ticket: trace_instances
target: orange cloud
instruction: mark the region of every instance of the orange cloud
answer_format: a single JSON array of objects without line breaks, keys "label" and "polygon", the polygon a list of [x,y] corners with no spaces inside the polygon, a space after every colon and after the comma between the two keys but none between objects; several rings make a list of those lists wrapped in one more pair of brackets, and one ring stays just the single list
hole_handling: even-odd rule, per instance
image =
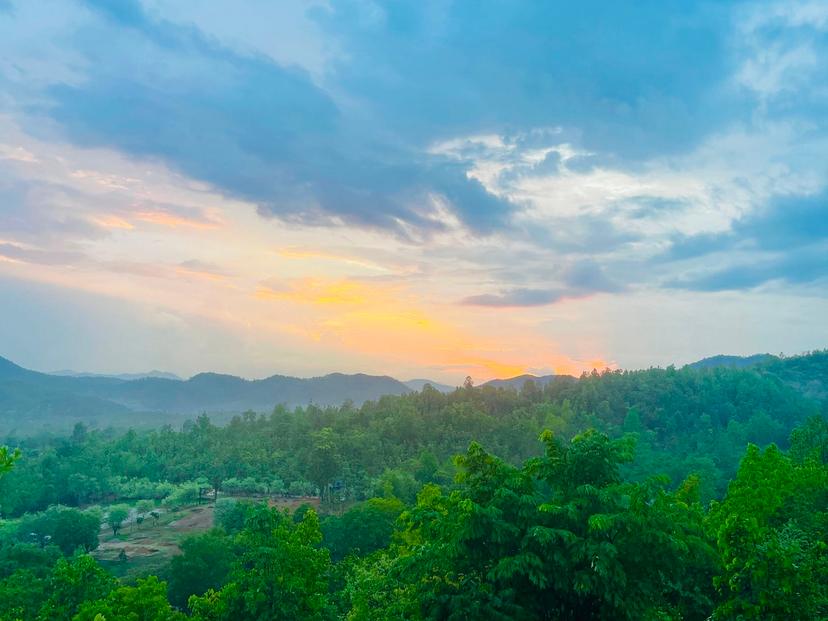
[{"label": "orange cloud", "polygon": [[345,255],[340,255],[323,251],[311,250],[294,247],[285,247],[277,250],[277,252],[281,257],[300,260],[305,259],[318,259],[344,263],[378,271],[389,271],[388,269],[375,263],[361,259]]},{"label": "orange cloud", "polygon": [[134,229],[134,225],[122,218],[109,214],[102,214],[91,218],[92,222],[100,227],[110,229],[123,229],[127,230]]},{"label": "orange cloud", "polygon": [[199,229],[214,229],[219,228],[219,223],[213,220],[192,218],[171,213],[164,211],[141,211],[134,214],[134,218],[140,221],[160,226],[172,228],[178,228],[183,227]]}]

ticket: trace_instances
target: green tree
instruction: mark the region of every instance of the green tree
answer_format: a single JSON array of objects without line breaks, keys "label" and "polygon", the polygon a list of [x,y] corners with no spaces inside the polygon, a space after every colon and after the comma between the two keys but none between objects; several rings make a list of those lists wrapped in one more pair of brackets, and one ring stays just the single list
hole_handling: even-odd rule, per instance
[{"label": "green tree", "polygon": [[91,556],[81,555],[70,559],[59,559],[48,583],[48,590],[49,596],[40,612],[40,618],[44,620],[60,620],[71,621],[82,604],[87,601],[105,598],[117,585],[117,580],[107,573]]},{"label": "green tree", "polygon": [[98,547],[100,527],[100,520],[98,515],[93,512],[87,512],[65,507],[52,507],[45,512],[29,516],[24,516],[18,526],[19,536],[24,540],[33,537],[42,543],[48,542],[59,547],[63,554],[69,556],[79,549],[85,552],[90,552]]},{"label": "green tree", "polygon": [[107,522],[113,532],[113,536],[117,536],[118,532],[121,528],[124,522],[129,516],[130,511],[128,506],[123,504],[110,506],[107,517]]},{"label": "green tree", "polygon": [[798,465],[773,445],[763,451],[751,444],[723,502],[714,504],[708,519],[711,530],[717,537],[723,571],[714,580],[721,596],[715,618],[751,619],[772,621],[818,619],[828,616],[828,551],[824,534],[828,525],[828,471],[814,460]]},{"label": "green tree", "polygon": [[369,558],[369,563],[380,568],[382,575],[370,576],[370,569],[354,573],[365,586],[349,586],[354,606],[353,619],[429,618],[631,620],[665,618],[706,619],[712,607],[709,585],[715,565],[714,551],[704,538],[701,509],[692,492],[696,483],[691,482],[677,494],[667,493],[659,481],[642,484],[623,483],[619,475],[621,464],[632,458],[629,441],[610,441],[606,436],[590,430],[566,445],[545,434],[546,456],[530,460],[521,468],[511,467],[473,443],[466,454],[458,459],[460,488],[445,496],[437,486],[425,486],[416,507],[404,517],[403,545],[384,559]]},{"label": "green tree", "polygon": [[138,579],[135,586],[122,586],[113,590],[104,598],[92,601],[88,601],[81,605],[78,614],[74,617],[74,621],[132,621],[186,621],[187,616],[173,609],[167,600],[166,593],[166,584],[153,575],[143,579]]},{"label": "green tree", "polygon": [[321,538],[318,519],[314,511],[309,511],[301,522],[296,525],[286,514],[259,505],[248,519],[245,529],[236,537],[236,544],[242,552],[231,573],[229,582],[217,596],[215,591],[209,591],[202,597],[191,597],[190,605],[200,619],[220,619],[224,620],[247,619],[253,621],[315,621],[327,618],[329,608],[327,596],[328,588],[326,573],[330,567],[329,552],[320,546]]},{"label": "green tree", "polygon": [[233,541],[222,531],[213,530],[206,533],[185,538],[180,545],[182,554],[171,559],[168,571],[169,598],[172,604],[183,609],[192,595],[202,595],[209,589],[219,590],[226,582],[234,559]]},{"label": "green tree", "polygon": [[34,621],[48,593],[48,581],[30,569],[19,569],[0,581],[0,619],[14,621]]},{"label": "green tree", "polygon": [[0,478],[7,473],[13,468],[14,464],[19,458],[21,453],[20,453],[19,449],[10,450],[7,446],[0,446]]},{"label": "green tree", "polygon": [[329,495],[326,491],[333,478],[340,472],[341,468],[340,458],[336,449],[336,437],[333,429],[326,427],[313,435],[313,446],[308,459],[308,474],[310,479],[319,489],[322,500],[327,500]]},{"label": "green tree", "polygon": [[322,521],[322,528],[324,544],[330,550],[333,561],[339,561],[351,553],[366,555],[385,547],[390,543],[396,520],[404,509],[403,503],[396,499],[374,498],[353,507],[341,516],[329,516]]}]

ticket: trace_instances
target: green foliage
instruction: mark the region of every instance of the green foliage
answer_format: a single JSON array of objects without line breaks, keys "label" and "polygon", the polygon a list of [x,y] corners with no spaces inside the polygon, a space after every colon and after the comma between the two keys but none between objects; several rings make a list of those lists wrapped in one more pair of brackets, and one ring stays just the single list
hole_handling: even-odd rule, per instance
[{"label": "green foliage", "polygon": [[105,597],[116,587],[117,581],[100,567],[92,557],[87,555],[82,555],[69,559],[59,559],[48,583],[48,598],[41,609],[40,618],[58,621],[71,621],[83,603],[92,600],[97,600]]},{"label": "green foliage", "polygon": [[14,464],[20,456],[20,452],[19,449],[11,450],[5,446],[0,446],[0,477],[12,470]]},{"label": "green foliage", "polygon": [[173,609],[168,602],[166,596],[166,584],[154,576],[143,579],[139,579],[135,586],[122,586],[113,590],[104,598],[84,603],[75,617],[74,621],[153,621],[183,621],[187,619],[186,615]]},{"label": "green foliage", "polygon": [[335,499],[364,500],[380,493],[411,501],[422,483],[449,483],[452,473],[449,458],[476,440],[509,463],[518,464],[538,451],[537,434],[546,427],[566,439],[591,426],[616,438],[628,432],[638,438],[637,460],[623,467],[625,475],[641,482],[655,472],[667,474],[675,484],[693,473],[703,474],[702,500],[723,496],[746,443],[786,445],[791,429],[819,411],[819,406],[786,384],[807,387],[823,372],[822,357],[814,355],[746,369],[651,369],[646,371],[593,373],[576,378],[560,377],[544,386],[521,390],[484,386],[444,394],[430,390],[369,402],[360,407],[276,409],[267,417],[250,413],[235,418],[225,427],[216,427],[204,415],[178,432],[169,427],[152,432],[117,433],[85,430],[68,438],[27,439],[19,465],[0,480],[0,498],[5,516],[41,511],[54,504],[73,506],[116,500],[167,499],[168,506],[177,507],[201,501],[215,488],[234,494],[324,495],[327,501],[338,481]]},{"label": "green foliage", "polygon": [[353,507],[341,516],[330,516],[323,519],[321,526],[325,546],[330,550],[332,559],[338,562],[350,554],[366,555],[385,547],[390,543],[396,520],[404,509],[404,504],[396,499],[374,498]]},{"label": "green foliage", "polygon": [[125,520],[129,517],[130,511],[129,507],[124,504],[119,504],[110,506],[106,518],[108,526],[113,530],[113,536],[117,536],[118,532],[122,527]]},{"label": "green foliage", "polygon": [[20,569],[0,581],[0,619],[14,621],[35,621],[41,607],[47,596],[48,590],[48,584],[46,580],[30,569]]},{"label": "green foliage", "polygon": [[202,596],[208,589],[220,589],[226,582],[234,557],[233,541],[218,529],[203,534],[188,537],[180,543],[182,554],[173,558],[168,569],[169,598],[172,604],[179,608],[185,608],[190,597],[194,595]]},{"label": "green foliage", "polygon": [[329,612],[327,574],[330,564],[328,549],[320,547],[321,537],[318,518],[313,510],[307,512],[301,522],[296,523],[285,514],[259,505],[249,517],[245,527],[236,537],[236,543],[242,554],[234,565],[227,585],[219,592],[209,591],[202,597],[191,597],[190,605],[196,619],[226,620],[247,619],[253,621],[313,621],[327,618]]},{"label": "green foliage", "polygon": [[[771,621],[816,619],[828,617],[828,545],[825,535],[828,530],[828,472],[822,463],[812,458],[798,464],[773,446],[763,451],[755,446],[750,446],[723,502],[714,504],[709,515],[709,528],[717,537],[723,572],[714,580],[722,598],[716,610],[717,618],[759,619]],[[804,435],[815,426],[810,424],[800,432]]]},{"label": "green foliage", "polygon": [[214,524],[228,534],[235,534],[241,531],[247,519],[251,513],[254,507],[253,503],[244,501],[238,501],[233,498],[220,498],[216,503],[214,510]]},{"label": "green foliage", "polygon": [[[18,453],[0,452],[0,497],[5,515],[17,518],[0,524],[0,619],[107,621],[119,620],[360,619],[673,620],[828,619],[828,422],[817,414],[825,406],[804,398],[787,384],[817,396],[825,383],[808,378],[828,357],[816,356],[767,361],[747,369],[652,369],[647,371],[594,373],[514,390],[470,385],[446,396],[433,390],[366,403],[363,407],[276,409],[269,417],[246,413],[220,429],[204,416],[178,430],[118,434],[77,427],[70,438],[27,439],[17,465],[8,471]],[[86,553],[97,546],[101,512],[58,506],[135,500],[136,520],[159,517],[158,503],[172,509],[213,499],[216,530],[184,539],[163,574],[170,587],[151,575],[133,585],[118,584]],[[291,515],[228,495],[308,495],[320,493],[321,520],[307,501]],[[131,510],[120,504],[110,506],[106,521],[116,536]]]},{"label": "green foliage", "polygon": [[51,507],[46,511],[38,514],[25,516],[18,522],[18,538],[22,541],[29,541],[43,545],[47,542],[57,546],[64,555],[70,555],[79,549],[83,552],[90,552],[98,547],[100,527],[100,516],[96,512],[84,511],[63,507]]},{"label": "green foliage", "polygon": [[194,504],[201,500],[205,487],[195,482],[189,482],[176,486],[174,489],[163,501],[165,505],[172,509],[176,509],[186,505]]},{"label": "green foliage", "polygon": [[[546,456],[528,461],[521,469],[510,466],[474,444],[458,461],[460,487],[446,496],[435,485],[424,488],[415,509],[404,515],[403,544],[389,556],[371,559],[354,573],[355,583],[350,584],[351,618],[506,619],[652,619],[676,610],[686,619],[705,619],[712,604],[710,582],[715,565],[713,550],[704,536],[701,507],[682,496],[666,492],[660,483],[634,484],[621,482],[619,466],[631,458],[629,442],[611,441],[604,435],[589,431],[565,445],[546,433]],[[381,574],[371,576],[371,566],[381,567]]]}]

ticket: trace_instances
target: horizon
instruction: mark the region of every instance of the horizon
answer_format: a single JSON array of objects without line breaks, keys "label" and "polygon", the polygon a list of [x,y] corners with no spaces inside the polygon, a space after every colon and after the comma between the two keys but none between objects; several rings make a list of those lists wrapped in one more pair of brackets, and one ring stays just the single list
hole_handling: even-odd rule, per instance
[{"label": "horizon", "polygon": [[828,75],[828,6],[818,2],[669,3],[579,6],[524,2],[480,6],[475,2],[378,4],[346,1],[243,2],[54,0],[41,3],[0,0],[0,343],[4,354],[26,368],[119,374],[158,369],[185,377],[207,370],[245,377],[280,375],[311,377],[336,372],[430,379],[442,383],[589,370],[679,365],[722,353],[795,352],[828,346],[828,99],[820,85]]},{"label": "horizon", "polygon": [[[175,377],[154,377],[158,379],[168,379],[185,382],[199,375],[209,374],[236,377],[249,382],[265,380],[274,377],[284,377],[303,380],[313,379],[335,375],[365,375],[371,377],[387,377],[403,383],[417,382],[421,381],[438,383],[444,385],[451,385],[451,382],[442,382],[426,377],[400,377],[389,374],[375,374],[358,371],[349,373],[333,370],[317,375],[295,375],[280,373],[272,373],[259,376],[246,376],[205,368],[191,375],[182,375],[163,369],[153,369],[141,371],[118,372],[120,371],[104,372],[82,369],[68,369],[46,370],[28,367],[0,353],[0,360],[4,360],[25,370],[48,375],[63,376],[96,376],[116,378],[126,376],[139,376],[128,378],[124,381],[147,378],[156,374],[162,376],[167,375]],[[671,367],[680,368],[701,362],[718,358],[739,358],[744,359],[763,356],[786,359],[807,356],[823,350],[812,349],[796,353],[781,352],[774,354],[767,352],[757,352],[746,355],[719,353],[681,363],[670,363],[666,365],[652,365],[639,367],[611,368],[607,366],[602,368],[594,367],[581,373],[612,371],[644,371]],[[476,385],[498,380],[511,380],[526,376],[537,378],[548,376],[563,376],[578,377],[579,375],[552,372],[544,375],[525,373],[511,376],[471,378]],[[462,386],[463,381],[458,381],[454,387]]]}]

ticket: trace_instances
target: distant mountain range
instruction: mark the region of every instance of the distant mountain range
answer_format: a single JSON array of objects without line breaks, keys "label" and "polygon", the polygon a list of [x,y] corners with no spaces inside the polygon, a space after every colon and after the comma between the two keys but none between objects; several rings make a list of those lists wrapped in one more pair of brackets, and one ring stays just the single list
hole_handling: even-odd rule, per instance
[{"label": "distant mountain range", "polygon": [[144,373],[105,374],[86,372],[80,372],[69,370],[61,370],[48,373],[49,375],[73,377],[86,377],[111,378],[129,381],[140,379],[152,378],[176,380],[184,379],[173,373],[165,372],[154,370]]},{"label": "distant mountain range", "polygon": [[[256,380],[214,373],[202,373],[185,380],[172,374],[155,371],[143,374],[107,375],[66,371],[50,374],[27,370],[0,356],[0,434],[17,431],[62,431],[79,421],[98,426],[156,426],[168,423],[179,423],[204,412],[220,423],[243,411],[270,412],[278,403],[292,407],[313,404],[321,406],[339,405],[348,400],[358,405],[369,400],[376,400],[385,395],[398,395],[421,390],[427,384],[444,393],[453,392],[456,387],[425,379],[414,379],[403,382],[387,376],[332,374],[307,379],[278,375]],[[760,354],[745,357],[718,355],[686,365],[703,371],[724,367],[743,369],[754,368],[759,372],[776,376],[808,396],[822,400],[828,399],[828,351],[818,351],[808,355],[789,358]],[[573,377],[565,375],[522,376],[488,381],[481,386],[521,390],[529,379],[539,387],[554,382],[576,381]]]},{"label": "distant mountain range", "polygon": [[426,379],[413,379],[404,382],[405,385],[412,390],[418,392],[422,390],[426,384],[430,385],[435,389],[443,393],[447,393],[455,391],[458,386],[452,386],[436,382]]},{"label": "distant mountain range", "polygon": [[229,415],[249,410],[269,413],[278,403],[291,407],[313,403],[321,406],[338,405],[349,400],[358,405],[385,395],[399,395],[413,391],[409,386],[391,377],[360,374],[348,375],[337,373],[306,379],[276,375],[261,380],[248,380],[234,376],[214,373],[202,373],[185,380],[154,372],[137,377],[111,376],[82,373],[46,374],[25,369],[0,356],[0,430],[26,426],[28,422],[51,420],[65,422],[83,421],[101,425],[144,422],[149,424],[191,417],[201,413]]}]

